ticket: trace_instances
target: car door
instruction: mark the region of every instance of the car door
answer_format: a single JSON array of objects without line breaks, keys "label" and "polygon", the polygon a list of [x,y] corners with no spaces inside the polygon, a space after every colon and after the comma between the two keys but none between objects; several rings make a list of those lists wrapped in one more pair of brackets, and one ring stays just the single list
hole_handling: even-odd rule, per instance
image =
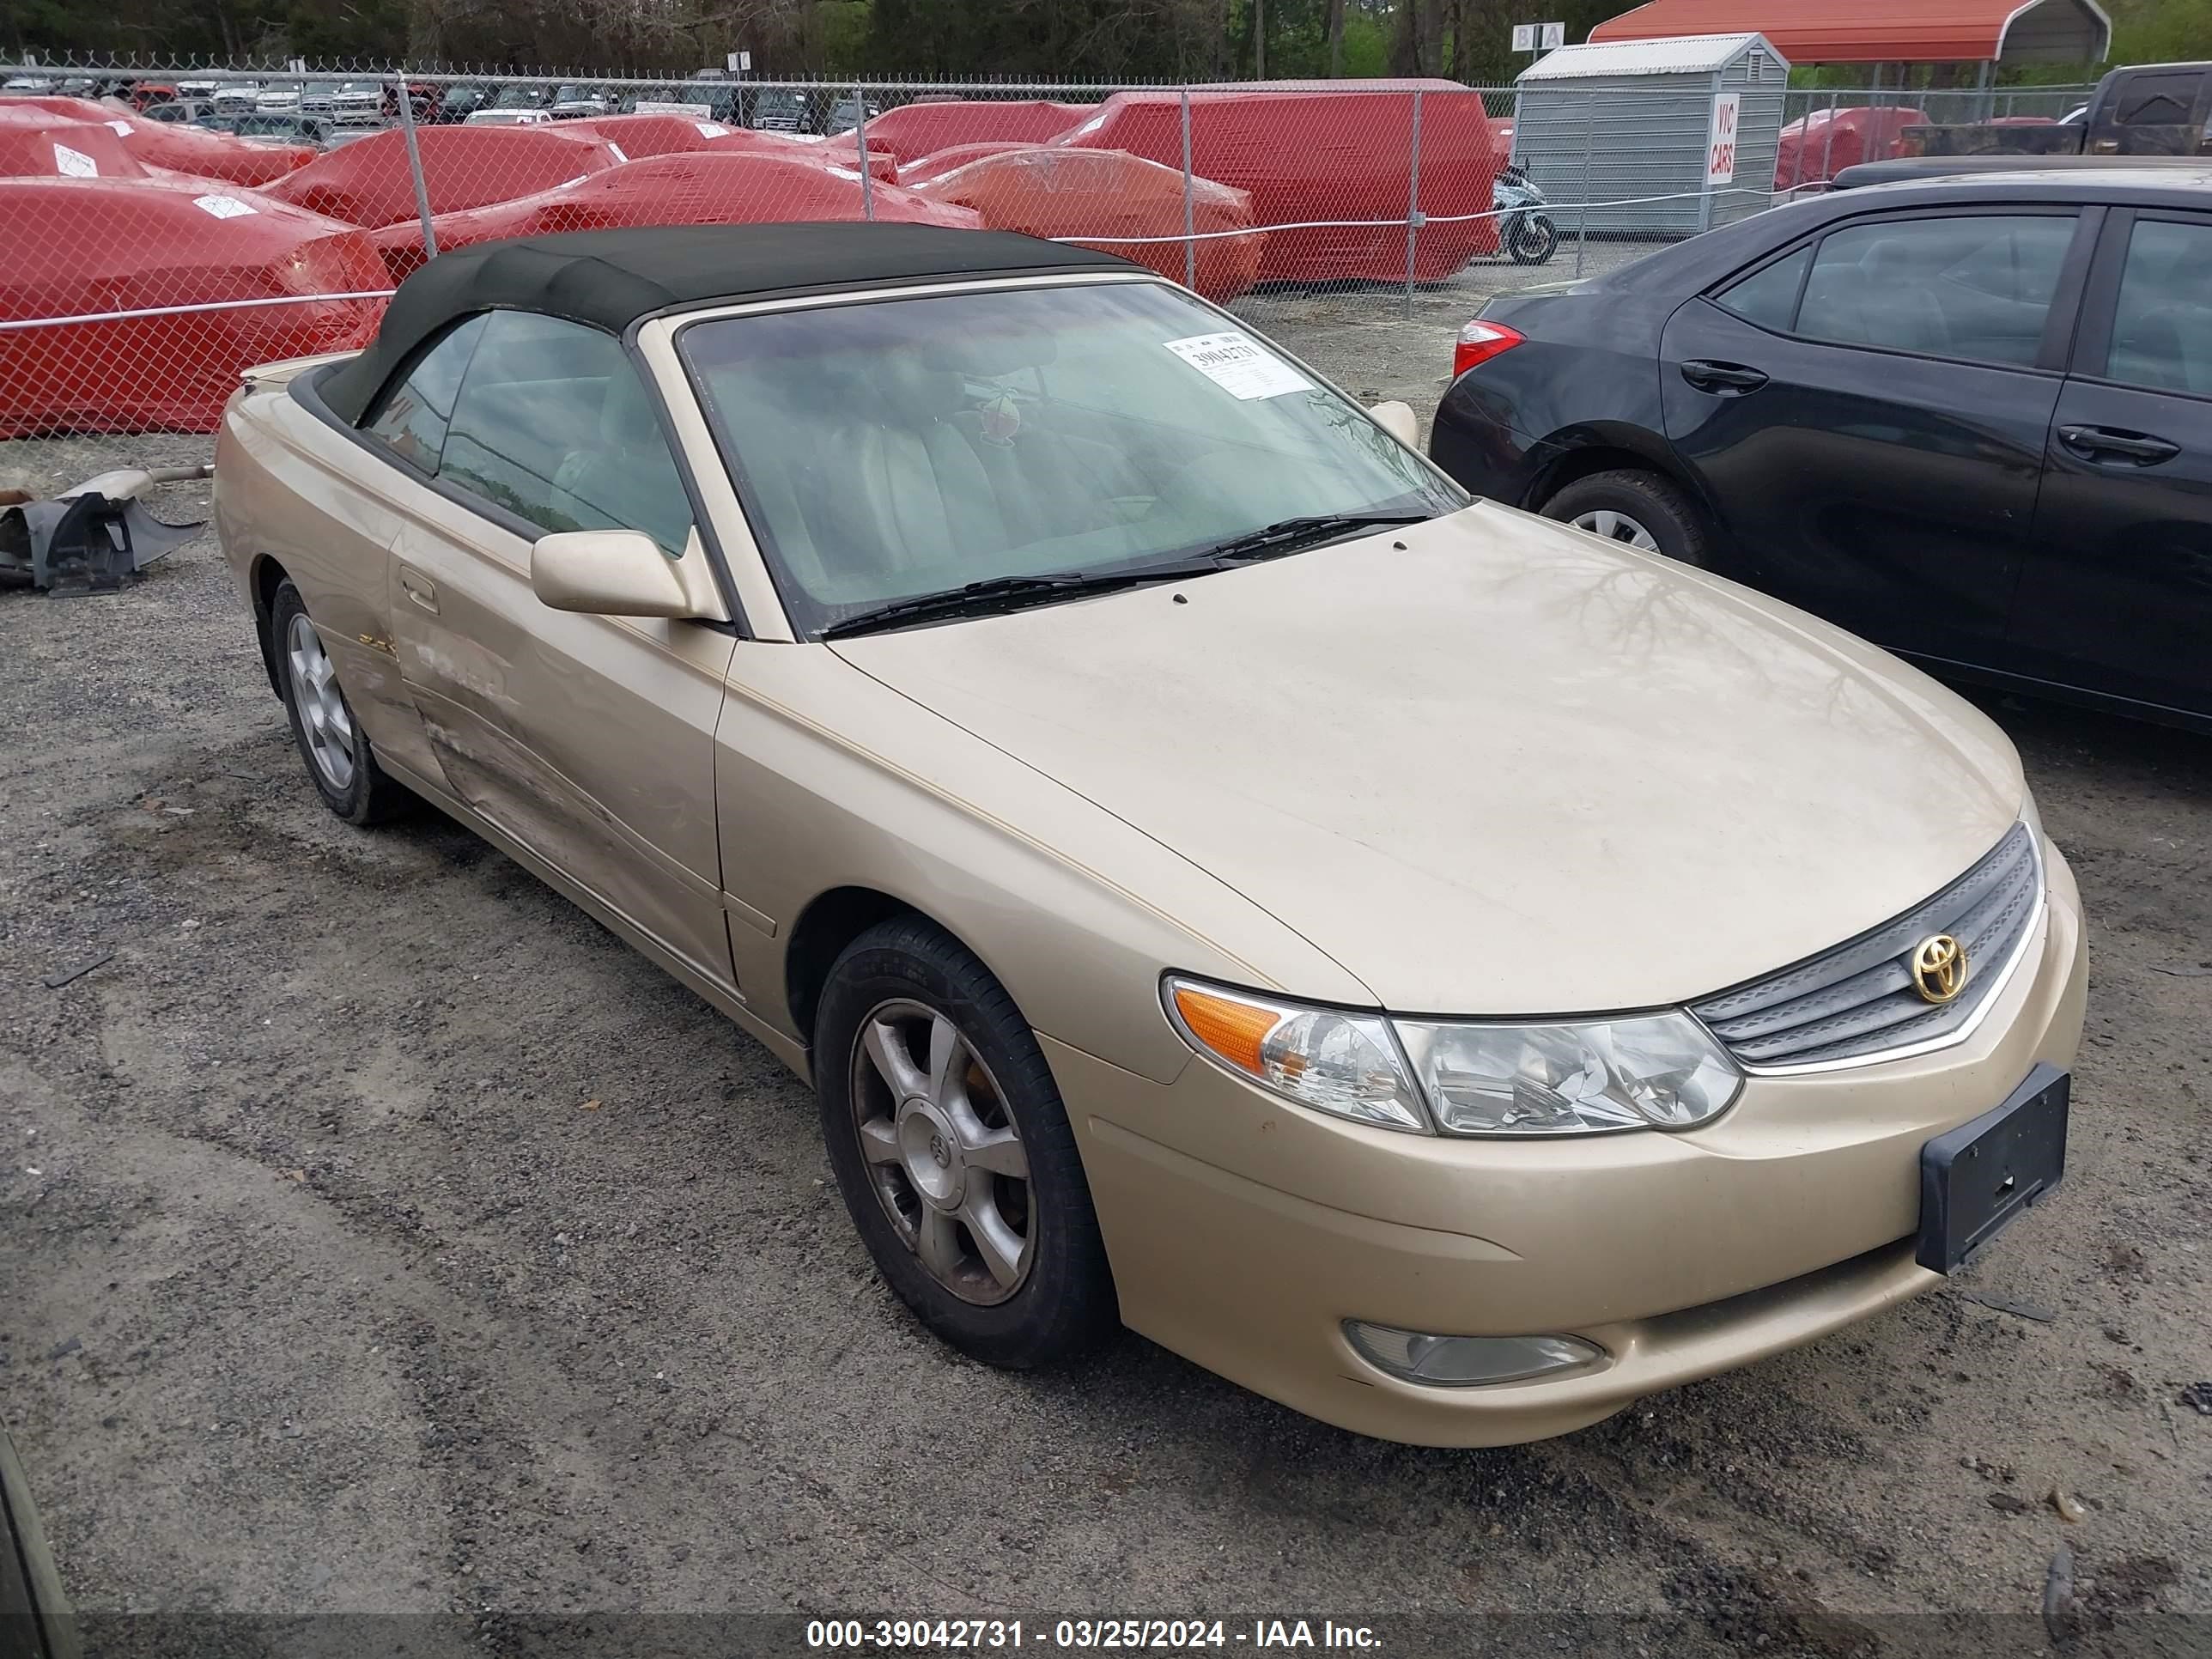
[{"label": "car door", "polygon": [[530,582],[531,547],[539,534],[620,527],[649,534],[671,557],[702,559],[688,495],[639,373],[613,336],[520,311],[486,316],[456,395],[437,459],[435,484],[393,547],[392,611],[398,659],[448,788],[484,819],[580,884],[702,976],[726,988],[734,982],[720,893],[712,744],[735,633],[696,621],[588,616],[552,610],[537,600]]},{"label": "car door", "polygon": [[2009,627],[2023,672],[2103,693],[2212,715],[2212,214],[2118,210],[2112,215],[2090,282],[2073,365],[2058,399],[2032,544]]},{"label": "car door", "polygon": [[2045,446],[2090,243],[2077,210],[2009,205],[1988,210],[1950,205],[1852,219],[1832,227],[1679,308],[1662,335],[1662,397],[1668,438],[1700,477],[1755,584],[1891,648],[1983,665],[2002,666],[2006,618],[2033,520]]}]

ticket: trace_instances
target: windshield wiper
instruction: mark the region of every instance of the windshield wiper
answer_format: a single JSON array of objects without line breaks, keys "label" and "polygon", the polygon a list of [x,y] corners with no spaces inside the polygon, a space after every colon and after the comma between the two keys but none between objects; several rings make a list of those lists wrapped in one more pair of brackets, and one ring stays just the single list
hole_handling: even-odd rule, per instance
[{"label": "windshield wiper", "polygon": [[1067,572],[998,577],[901,599],[842,617],[817,630],[819,638],[829,639],[880,630],[909,623],[1001,612],[1078,595],[1096,593],[1218,573],[1224,566],[1210,559],[1179,562],[1111,572]]},{"label": "windshield wiper", "polygon": [[1224,560],[1238,560],[1267,556],[1296,550],[1299,545],[1352,531],[1423,523],[1433,515],[1425,514],[1316,515],[1285,519],[1251,532],[1219,543],[1206,550],[1211,557]]}]

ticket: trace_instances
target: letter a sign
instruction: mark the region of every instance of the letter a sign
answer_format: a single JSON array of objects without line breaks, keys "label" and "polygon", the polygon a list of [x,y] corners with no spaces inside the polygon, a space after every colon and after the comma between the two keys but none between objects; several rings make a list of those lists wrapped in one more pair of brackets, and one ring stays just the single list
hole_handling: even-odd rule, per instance
[{"label": "letter a sign", "polygon": [[1705,182],[1708,188],[1731,184],[1735,176],[1740,107],[1740,94],[1729,93],[1716,95],[1713,105]]}]

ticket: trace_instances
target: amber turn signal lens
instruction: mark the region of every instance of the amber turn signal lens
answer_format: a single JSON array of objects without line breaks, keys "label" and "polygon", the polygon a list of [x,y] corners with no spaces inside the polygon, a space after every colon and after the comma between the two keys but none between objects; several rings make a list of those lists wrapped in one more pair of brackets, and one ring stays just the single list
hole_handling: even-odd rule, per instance
[{"label": "amber turn signal lens", "polygon": [[1265,1073],[1261,1044],[1282,1018],[1275,1011],[1200,992],[1190,987],[1178,985],[1172,991],[1176,1006],[1192,1036],[1221,1059],[1258,1077]]}]

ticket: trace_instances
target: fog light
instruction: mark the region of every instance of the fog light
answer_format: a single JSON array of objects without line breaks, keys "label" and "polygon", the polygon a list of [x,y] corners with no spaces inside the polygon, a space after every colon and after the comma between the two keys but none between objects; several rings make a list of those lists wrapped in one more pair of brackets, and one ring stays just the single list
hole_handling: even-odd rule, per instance
[{"label": "fog light", "polygon": [[1604,1350],[1587,1341],[1565,1335],[1492,1337],[1431,1335],[1348,1319],[1343,1325],[1348,1339],[1359,1355],[1388,1374],[1419,1385],[1445,1388],[1476,1387],[1521,1381],[1584,1366],[1605,1358]]}]

